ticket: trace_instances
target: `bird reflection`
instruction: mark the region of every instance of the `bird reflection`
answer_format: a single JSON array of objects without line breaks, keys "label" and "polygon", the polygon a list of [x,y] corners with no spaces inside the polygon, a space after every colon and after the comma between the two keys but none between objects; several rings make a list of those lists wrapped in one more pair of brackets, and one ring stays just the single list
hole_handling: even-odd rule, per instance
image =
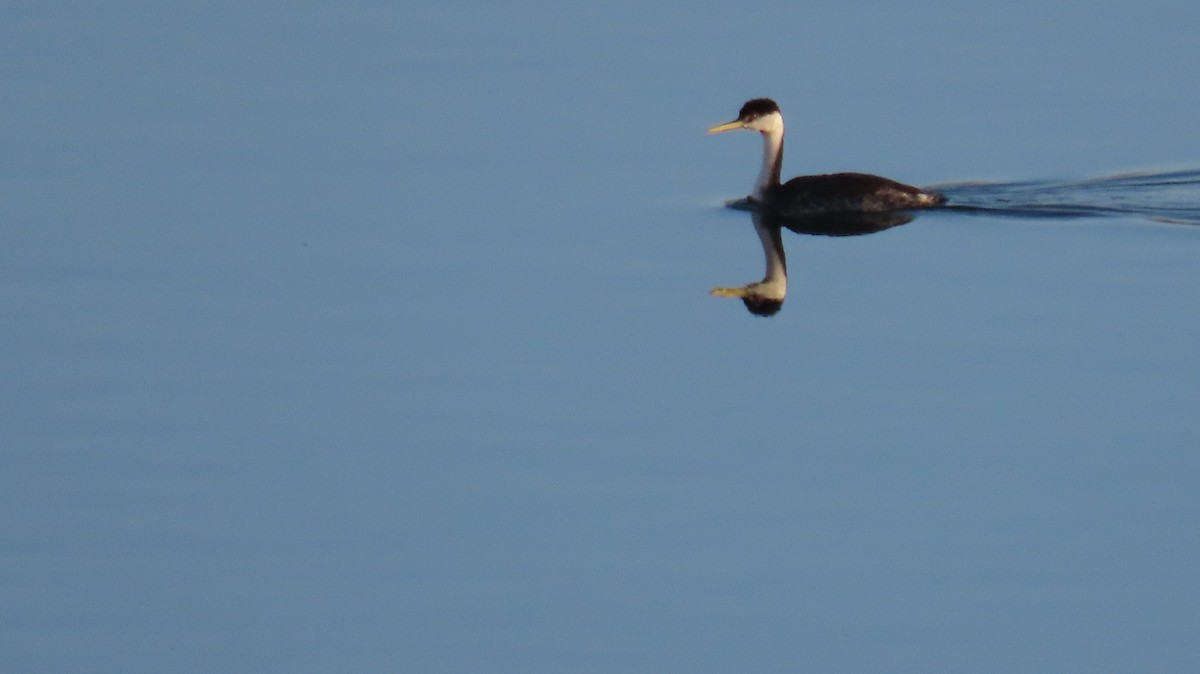
[{"label": "bird reflection", "polygon": [[777,215],[753,208],[753,202],[731,202],[728,206],[742,210],[751,210],[753,225],[762,247],[765,263],[765,273],[762,280],[744,286],[715,288],[709,293],[715,296],[740,298],[749,312],[758,316],[769,317],[779,312],[786,297],[788,284],[786,256],[782,239],[782,230],[786,228],[800,234],[831,236],[856,236],[878,232],[912,221],[912,215],[903,212],[879,213],[847,213],[799,218],[782,218]]}]

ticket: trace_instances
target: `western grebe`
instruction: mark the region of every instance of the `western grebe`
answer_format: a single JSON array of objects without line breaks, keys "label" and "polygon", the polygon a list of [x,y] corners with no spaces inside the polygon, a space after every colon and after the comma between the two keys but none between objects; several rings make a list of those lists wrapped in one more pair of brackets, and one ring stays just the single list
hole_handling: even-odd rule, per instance
[{"label": "western grebe", "polygon": [[859,173],[843,173],[797,177],[780,184],[784,131],[784,122],[778,105],[769,98],[757,98],[744,104],[735,120],[708,129],[709,134],[738,129],[745,129],[761,132],[764,142],[763,162],[750,199],[756,204],[781,217],[788,218],[833,213],[876,213],[933,208],[946,202],[942,195],[878,176]]}]

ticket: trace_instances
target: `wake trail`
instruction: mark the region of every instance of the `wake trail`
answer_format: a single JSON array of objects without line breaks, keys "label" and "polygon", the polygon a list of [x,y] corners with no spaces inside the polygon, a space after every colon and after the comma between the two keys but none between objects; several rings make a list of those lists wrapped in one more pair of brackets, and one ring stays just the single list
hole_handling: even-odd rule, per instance
[{"label": "wake trail", "polygon": [[1121,215],[1139,217],[1156,222],[1200,225],[1200,169],[1122,174],[1076,181],[965,182],[939,185],[929,188],[943,193],[949,199],[944,209],[963,212],[1030,218],[1071,218]]}]

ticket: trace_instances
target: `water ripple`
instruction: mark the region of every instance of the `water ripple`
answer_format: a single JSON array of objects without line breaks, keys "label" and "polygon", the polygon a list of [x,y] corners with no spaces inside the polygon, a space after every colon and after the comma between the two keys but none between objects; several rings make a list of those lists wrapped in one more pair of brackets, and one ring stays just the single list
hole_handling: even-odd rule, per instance
[{"label": "water ripple", "polygon": [[1156,222],[1200,225],[1200,169],[1119,174],[1079,181],[971,182],[946,184],[932,187],[948,197],[947,209],[960,211],[1033,218],[1067,218],[1118,215],[1141,217]]}]

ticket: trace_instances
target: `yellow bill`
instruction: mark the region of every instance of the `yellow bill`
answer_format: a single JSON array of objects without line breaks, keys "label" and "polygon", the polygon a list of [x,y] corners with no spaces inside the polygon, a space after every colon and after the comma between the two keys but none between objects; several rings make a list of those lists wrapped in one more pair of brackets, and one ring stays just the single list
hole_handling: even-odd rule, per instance
[{"label": "yellow bill", "polygon": [[714,126],[708,129],[708,134],[717,133],[732,130],[745,128],[745,123],[740,120],[735,120]]}]

